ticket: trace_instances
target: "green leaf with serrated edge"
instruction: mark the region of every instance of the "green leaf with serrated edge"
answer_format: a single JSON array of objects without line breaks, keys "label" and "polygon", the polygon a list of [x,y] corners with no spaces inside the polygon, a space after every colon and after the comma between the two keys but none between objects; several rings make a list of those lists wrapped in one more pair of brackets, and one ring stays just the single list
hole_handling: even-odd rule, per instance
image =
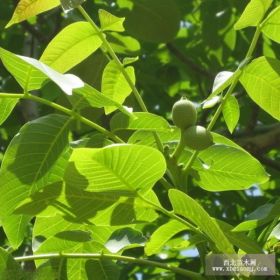
[{"label": "green leaf with serrated edge", "polygon": [[100,108],[111,106],[113,106],[117,108],[123,113],[133,118],[133,114],[126,108],[119,103],[101,93],[94,88],[87,84],[82,88],[76,89],[73,92],[85,98],[88,103],[93,107]]},{"label": "green leaf with serrated edge", "polygon": [[108,260],[102,259],[100,260],[88,260],[85,265],[88,279],[91,280],[118,280],[120,276],[120,267],[116,263],[111,260]]},{"label": "green leaf with serrated edge", "polygon": [[216,219],[216,221],[227,237],[230,242],[235,246],[239,248],[243,251],[249,254],[259,254],[263,253],[263,251],[259,244],[253,240],[245,234],[238,232],[233,232],[232,230],[234,227],[223,221],[219,220]]},{"label": "green leaf with serrated edge", "polygon": [[276,204],[268,203],[264,205],[263,205],[258,208],[253,212],[246,217],[246,221],[242,222],[233,229],[233,231],[249,231],[268,223],[280,216],[280,199],[279,199],[274,203]]},{"label": "green leaf with serrated edge", "polygon": [[6,26],[6,28],[16,23],[18,23],[32,17],[49,10],[54,8],[60,5],[60,1],[58,0],[47,0],[49,1],[41,0],[20,0],[9,23]]},{"label": "green leaf with serrated edge", "polygon": [[199,166],[199,165],[192,167],[197,171],[197,175],[194,178],[199,186],[209,191],[223,191],[247,189],[254,184],[267,182],[268,176],[260,162],[248,153],[240,149],[224,145],[219,145],[219,144],[210,147],[200,153],[198,158],[202,161],[203,165]]},{"label": "green leaf with serrated edge", "polygon": [[84,86],[84,84],[82,80],[76,76],[71,74],[62,74],[57,72],[41,62],[35,59],[23,56],[19,56],[1,48],[0,49],[0,57],[4,65],[7,69],[14,77],[24,90],[25,91],[29,91],[39,89],[41,88],[43,83],[48,79],[50,79],[60,87],[66,94],[71,95],[73,90],[73,89],[80,88]]},{"label": "green leaf with serrated edge", "polygon": [[122,18],[117,17],[106,11],[102,9],[99,9],[98,14],[99,14],[99,18],[102,31],[113,31],[120,32],[124,31],[123,23],[125,19],[125,18],[122,17]]},{"label": "green leaf with serrated edge", "polygon": [[102,45],[102,41],[92,27],[88,22],[77,22],[67,26],[55,36],[52,40],[47,46],[39,60],[52,68],[57,71],[63,73],[67,71],[75,66],[81,62],[94,52]]},{"label": "green leaf with serrated edge", "polygon": [[11,279],[23,279],[20,277],[22,277],[24,272],[21,269],[19,263],[16,262],[11,255],[2,248],[0,248],[0,279],[6,280]]},{"label": "green leaf with serrated edge", "polygon": [[251,26],[256,26],[260,23],[264,16],[267,11],[271,5],[273,1],[274,0],[251,0],[247,6],[239,19],[233,27],[237,30],[242,29]]},{"label": "green leaf with serrated edge", "polygon": [[239,120],[240,114],[240,110],[239,105],[237,99],[233,96],[231,95],[226,101],[223,108],[223,116],[230,133],[234,133],[233,132]]},{"label": "green leaf with serrated edge", "polygon": [[[115,61],[110,61],[106,66],[103,72],[102,79],[102,83],[101,90],[102,94],[119,103],[122,104],[132,91],[130,86]],[[134,68],[131,66],[129,66],[124,69],[127,73],[133,84],[135,84],[135,79]],[[105,113],[108,114],[117,109],[112,106],[105,106]]]},{"label": "green leaf with serrated edge", "polygon": [[116,230],[110,237],[107,241],[105,245],[106,249],[110,251],[112,253],[119,253],[131,248],[142,247],[143,247],[146,241],[146,239],[141,232],[130,228],[121,228],[123,229]]},{"label": "green leaf with serrated edge", "polygon": [[247,67],[245,67],[240,78],[241,83],[246,90],[251,99],[256,103],[265,111],[278,120],[280,120],[280,61],[276,59],[263,57],[259,57],[251,62]]},{"label": "green leaf with serrated edge", "polygon": [[134,118],[130,118],[126,115],[124,115],[121,113],[115,114],[112,118],[110,122],[110,127],[112,131],[123,130],[135,130],[156,131],[171,131],[171,127],[170,127],[168,122],[163,118],[157,115],[149,113],[143,112],[136,112],[134,113],[133,114]]},{"label": "green leaf with serrated edge", "polygon": [[0,98],[0,125],[2,125],[12,112],[14,108],[19,100],[20,99],[14,98]]},{"label": "green leaf with serrated edge", "polygon": [[261,27],[261,31],[269,38],[274,41],[278,43],[280,43],[280,33],[279,29],[280,25],[280,6],[279,6],[273,10],[267,17],[264,21]]},{"label": "green leaf with serrated edge", "polygon": [[72,154],[69,165],[66,171],[65,178],[67,184],[71,186],[78,186],[89,191],[101,192],[110,191],[119,191],[123,190],[133,192],[141,189],[146,191],[150,190],[153,186],[163,175],[166,169],[165,159],[161,153],[157,150],[146,146],[119,144],[117,145],[113,145],[100,149],[93,149],[85,148],[75,149]]},{"label": "green leaf with serrated edge", "polygon": [[170,189],[168,195],[173,208],[174,213],[182,216],[187,219],[193,223],[209,237],[215,245],[217,249],[221,252],[226,253],[233,253],[235,252],[232,245],[226,237],[221,229],[216,222],[216,221],[211,218],[208,213],[204,210],[202,206],[192,198],[186,194],[180,191],[174,189]]},{"label": "green leaf with serrated edge", "polygon": [[[19,229],[25,228],[21,220],[27,220],[18,215],[12,215],[15,208],[25,199],[34,193],[45,187],[47,185],[62,180],[64,171],[69,155],[68,135],[70,119],[60,115],[54,114],[39,118],[34,121],[25,124],[11,142],[6,152],[1,166],[0,177],[2,183],[0,187],[1,194],[0,201],[0,216],[3,222],[4,230],[7,230],[8,238],[10,241],[15,240],[22,240],[24,236],[18,237]],[[30,163],[30,157],[32,157],[32,161]],[[18,219],[18,224],[14,221]]]},{"label": "green leaf with serrated edge", "polygon": [[153,233],[150,238],[145,247],[145,252],[148,256],[159,253],[165,244],[174,236],[180,232],[184,231],[185,230],[189,228],[185,225],[175,220],[172,220],[167,223],[161,226],[153,232]]}]

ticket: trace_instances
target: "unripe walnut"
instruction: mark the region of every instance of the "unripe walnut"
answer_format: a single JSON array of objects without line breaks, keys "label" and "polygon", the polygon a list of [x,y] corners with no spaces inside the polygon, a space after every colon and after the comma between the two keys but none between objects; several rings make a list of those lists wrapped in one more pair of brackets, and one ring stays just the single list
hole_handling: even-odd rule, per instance
[{"label": "unripe walnut", "polygon": [[213,145],[213,138],[210,132],[205,128],[201,126],[191,126],[185,130],[182,136],[184,141],[185,145],[194,150],[200,151],[205,149],[212,145]]},{"label": "unripe walnut", "polygon": [[197,112],[195,107],[193,103],[190,101],[186,99],[181,99],[174,104],[172,110],[172,119],[174,123],[178,128],[185,129],[195,124],[197,120]]}]

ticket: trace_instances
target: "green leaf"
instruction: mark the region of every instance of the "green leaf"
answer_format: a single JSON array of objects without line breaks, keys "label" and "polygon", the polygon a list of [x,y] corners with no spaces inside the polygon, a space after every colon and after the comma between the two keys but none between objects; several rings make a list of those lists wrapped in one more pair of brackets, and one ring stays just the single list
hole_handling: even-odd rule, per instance
[{"label": "green leaf", "polygon": [[74,92],[78,95],[83,96],[89,104],[93,107],[97,108],[101,108],[113,106],[117,108],[123,113],[133,118],[133,114],[126,108],[119,103],[101,93],[94,88],[90,86],[87,83],[83,88],[75,89]]},{"label": "green leaf", "polygon": [[17,103],[18,103],[19,99],[15,98],[0,98],[0,125],[2,125],[12,112]]},{"label": "green leaf", "polygon": [[[104,95],[117,102],[122,104],[126,98],[130,94],[132,90],[126,79],[118,66],[115,61],[110,61],[106,66],[103,73],[102,78],[102,84],[101,91]],[[131,66],[124,68],[134,85],[135,83],[135,79],[134,68]],[[105,113],[108,114],[114,111],[116,108],[112,106],[105,106]]]},{"label": "green leaf", "polygon": [[180,11],[177,5],[176,1],[170,0],[138,0],[133,3],[133,7],[131,11],[126,15],[125,28],[132,36],[146,41],[153,42],[162,42],[162,43],[171,41],[176,35],[179,29],[180,21]]},{"label": "green leaf", "polygon": [[102,45],[102,41],[92,27],[88,22],[77,22],[67,26],[59,33],[52,40],[48,45],[41,56],[40,61],[46,64],[55,70],[59,72],[63,73],[67,71],[75,66],[81,62],[94,52]]},{"label": "green leaf", "polygon": [[211,218],[207,212],[203,208],[199,203],[186,194],[180,191],[174,189],[170,189],[168,194],[171,203],[175,214],[180,215],[192,222],[210,238],[220,252],[227,253],[235,253],[232,246],[215,220]]},{"label": "green leaf", "polygon": [[243,251],[249,254],[258,254],[263,253],[263,251],[259,244],[253,240],[245,234],[240,232],[233,232],[232,230],[234,227],[230,225],[223,221],[219,220],[216,219],[216,221],[227,237],[230,242],[235,246],[239,248]]},{"label": "green leaf", "polygon": [[280,61],[276,59],[263,57],[259,57],[251,62],[243,71],[240,80],[242,84],[251,98],[256,103],[264,110],[272,116],[278,120],[280,120],[280,109],[279,111],[280,103]]},{"label": "green leaf", "polygon": [[115,114],[112,118],[110,122],[110,126],[112,131],[123,130],[135,130],[156,131],[167,131],[167,130],[171,132],[171,129],[167,121],[163,118],[159,116],[150,113],[142,112],[137,112],[133,113],[134,118],[130,118],[129,116],[121,114],[122,113]]},{"label": "green leaf", "polygon": [[245,28],[249,26],[256,26],[260,23],[264,16],[267,11],[271,5],[273,1],[274,0],[251,0],[247,6],[239,19],[233,27],[237,30]]},{"label": "green leaf", "polygon": [[235,232],[252,230],[258,227],[268,223],[280,216],[280,199],[278,199],[275,204],[269,203],[266,204],[259,207],[253,212],[246,217],[246,221],[243,222],[236,226],[233,230]]},{"label": "green leaf", "polygon": [[41,0],[20,0],[11,19],[7,25],[6,24],[6,28],[16,23],[18,23],[32,17],[49,10],[54,8],[55,7],[60,5],[60,1],[58,0],[47,0],[49,1]]},{"label": "green leaf", "polygon": [[163,176],[166,168],[165,160],[162,154],[155,149],[149,147],[137,145],[124,145],[116,145],[108,146],[102,149],[96,149],[82,148],[74,150],[70,159],[70,163],[66,171],[65,178],[67,184],[88,190],[89,191],[101,192],[108,191],[119,191],[124,190],[133,192],[140,189],[147,191],[152,188],[155,183]]},{"label": "green leaf", "polygon": [[[55,188],[48,186],[43,189],[49,189],[48,192],[42,192],[42,196],[33,196],[31,203],[29,200],[25,201],[17,208],[15,212],[41,217],[47,217],[50,221],[54,215],[64,215],[69,221],[83,223],[93,223],[99,226],[118,226],[145,223],[154,221],[158,216],[154,209],[144,204],[142,200],[135,197],[135,194],[124,192],[110,192],[98,193],[88,192],[75,186],[73,187],[66,185],[65,190],[60,194],[61,189],[51,196],[51,192]],[[68,226],[60,223],[58,226],[59,231],[74,230],[78,228],[68,228]],[[156,197],[152,191],[149,195],[150,196]],[[55,220],[54,224],[59,224]],[[45,224],[44,229],[47,228]]]},{"label": "green leaf", "polygon": [[141,47],[140,43],[134,38],[130,36],[125,36],[119,33],[115,32],[111,32],[107,34],[106,33],[106,37],[114,51],[117,53],[129,55],[133,55],[135,56],[139,54]]},{"label": "green leaf", "polygon": [[150,238],[145,247],[145,252],[147,256],[148,256],[159,253],[164,245],[174,236],[180,232],[185,230],[189,228],[185,225],[175,220],[172,220],[167,223],[161,226],[155,231],[153,233]]},{"label": "green leaf", "polygon": [[247,189],[254,184],[263,183],[267,181],[268,177],[262,165],[253,157],[248,153],[243,150],[233,147],[222,145],[214,145],[203,151],[198,155],[203,164],[194,166],[194,168],[197,172],[194,178],[201,187],[209,191],[223,191]]},{"label": "green leaf", "polygon": [[61,88],[66,94],[71,95],[74,88],[82,88],[84,85],[83,81],[75,75],[69,74],[64,75],[52,69],[46,65],[39,61],[35,59],[23,56],[19,56],[0,48],[0,57],[4,65],[10,73],[14,76],[17,81],[25,91],[29,91],[39,89],[41,88],[43,83],[49,78]]},{"label": "green leaf", "polygon": [[117,17],[106,11],[102,9],[99,9],[98,14],[99,14],[99,18],[102,31],[113,31],[120,32],[124,31],[123,23],[125,19],[125,18],[122,17],[122,18]]},{"label": "green leaf", "polygon": [[[15,208],[26,198],[49,184],[62,180],[64,171],[69,155],[68,134],[70,119],[60,115],[53,114],[25,124],[11,142],[5,154],[2,164],[0,174],[1,185],[0,190],[2,194],[0,198],[0,215],[3,224],[4,230],[7,230],[8,237],[11,242],[14,240],[22,240],[24,236],[18,237],[18,232],[24,233],[23,229],[26,225],[26,221],[23,226],[22,221],[28,220],[28,218],[24,218],[19,215],[12,215]],[[20,241],[13,245],[16,248]],[[18,219],[18,224],[14,221]]]},{"label": "green leaf", "polygon": [[24,273],[21,269],[19,264],[15,261],[11,255],[2,248],[0,248],[0,279],[6,280],[11,279],[22,279],[23,273]]},{"label": "green leaf", "polygon": [[226,100],[224,107],[223,108],[223,116],[228,128],[231,134],[234,130],[239,120],[240,114],[240,110],[238,102],[236,98],[232,95]]},{"label": "green leaf", "polygon": [[273,10],[267,17],[261,27],[261,31],[269,38],[274,41],[278,43],[280,43],[280,34],[279,30],[280,24],[280,6],[279,6]]},{"label": "green leaf", "polygon": [[87,274],[87,279],[92,280],[118,280],[120,276],[120,269],[118,265],[112,261],[110,260],[100,259],[102,260],[88,260],[85,265]]},{"label": "green leaf", "polygon": [[106,243],[105,246],[111,253],[119,253],[127,249],[138,247],[143,247],[146,240],[140,231],[135,230],[130,228],[123,228],[114,232]]}]

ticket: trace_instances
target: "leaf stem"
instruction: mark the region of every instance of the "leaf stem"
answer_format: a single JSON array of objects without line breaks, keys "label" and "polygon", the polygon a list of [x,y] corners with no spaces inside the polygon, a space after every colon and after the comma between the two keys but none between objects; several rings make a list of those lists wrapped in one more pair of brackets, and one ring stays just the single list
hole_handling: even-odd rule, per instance
[{"label": "leaf stem", "polygon": [[122,63],[121,62],[103,33],[99,27],[98,27],[85,10],[82,6],[78,6],[78,9],[82,15],[92,26],[99,37],[102,41],[105,48],[108,52],[111,57],[115,62],[127,81],[132,90],[139,105],[142,110],[146,112],[148,111],[146,106],[139,92],[133,82],[130,78]]},{"label": "leaf stem", "polygon": [[[228,98],[230,97],[233,92],[235,88],[239,81],[239,79],[242,73],[241,69],[247,65],[250,61],[250,59],[256,47],[259,37],[261,33],[261,30],[258,25],[257,27],[250,45],[242,64],[238,67],[234,73],[234,78],[230,86],[222,100],[220,105],[214,115],[212,119],[207,127],[207,130],[212,130],[218,119]],[[184,168],[184,173],[187,174],[191,168],[192,165],[199,154],[199,151],[195,151]]]},{"label": "leaf stem", "polygon": [[123,143],[122,139],[115,135],[111,132],[102,127],[77,113],[73,111],[72,110],[50,101],[28,93],[21,94],[7,93],[0,93],[0,98],[14,98],[31,100],[48,106],[53,108],[66,114],[73,117],[83,123],[89,126],[105,135],[114,141],[118,143]]},{"label": "leaf stem", "polygon": [[[148,110],[138,90],[128,74],[124,66],[118,57],[102,31],[96,24],[89,15],[84,8],[80,5],[78,9],[87,22],[90,23],[93,28],[103,43],[104,47],[108,52],[111,58],[116,64],[119,69],[125,78],[131,89],[142,111],[147,112],[148,112]],[[162,143],[157,133],[155,132],[153,134],[158,148],[161,152],[165,151]]]},{"label": "leaf stem", "polygon": [[178,216],[171,211],[169,211],[157,204],[151,201],[146,198],[141,194],[138,192],[137,191],[137,196],[143,201],[149,205],[150,205],[156,210],[157,210],[167,216],[180,222],[190,229],[196,233],[200,234],[204,234],[201,231],[192,224],[184,219]]},{"label": "leaf stem", "polygon": [[181,129],[180,136],[180,140],[175,150],[171,156],[171,158],[172,158],[177,161],[179,158],[181,154],[184,149],[185,145],[183,139],[183,129]]},{"label": "leaf stem", "polygon": [[15,261],[19,262],[34,261],[34,260],[47,259],[71,258],[78,259],[105,259],[116,260],[125,262],[134,263],[141,265],[145,265],[152,266],[168,270],[178,274],[182,275],[191,279],[204,280],[205,278],[199,273],[194,272],[176,267],[171,265],[158,262],[145,259],[140,259],[128,256],[123,256],[111,254],[89,253],[51,253],[47,254],[42,254],[26,256],[19,257],[15,257]]}]

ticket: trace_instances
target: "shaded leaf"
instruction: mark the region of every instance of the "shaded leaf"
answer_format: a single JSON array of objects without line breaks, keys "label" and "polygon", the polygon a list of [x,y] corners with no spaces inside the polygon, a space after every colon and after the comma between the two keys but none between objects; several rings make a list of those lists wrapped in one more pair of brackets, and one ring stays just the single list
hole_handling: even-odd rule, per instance
[{"label": "shaded leaf", "polygon": [[247,231],[252,230],[258,227],[270,222],[274,219],[280,216],[280,200],[277,200],[275,204],[269,203],[266,204],[259,207],[253,212],[246,217],[246,221],[243,222],[236,226],[233,230],[234,231]]},{"label": "shaded leaf", "polygon": [[[0,216],[7,234],[10,241],[15,240],[22,240],[23,235],[19,239],[18,235],[19,231],[23,234],[23,230],[19,230],[25,226],[28,218],[12,214],[16,207],[29,196],[43,188],[49,184],[62,180],[65,167],[69,156],[68,133],[70,119],[60,115],[53,114],[35,120],[24,125],[16,136],[12,140],[5,154],[2,164],[0,174],[1,185],[0,190],[2,194],[0,198]],[[12,245],[16,248],[19,244],[19,241]],[[22,220],[26,222],[22,226]],[[29,160],[32,156],[32,161]]]},{"label": "shaded leaf", "polygon": [[120,276],[120,269],[118,265],[112,261],[110,260],[106,260],[103,259],[99,260],[88,260],[85,265],[86,269],[87,277],[87,279],[92,280],[118,280]]},{"label": "shaded leaf", "polygon": [[106,96],[87,84],[84,84],[86,85],[82,88],[74,90],[74,93],[81,96],[85,98],[88,103],[93,107],[98,108],[108,107],[113,106],[118,109],[125,114],[133,118],[133,114],[123,106],[121,104]]},{"label": "shaded leaf", "polygon": [[146,240],[142,234],[141,232],[134,230],[130,228],[124,228],[116,231],[112,234],[107,242],[106,241],[105,247],[112,253],[118,253],[126,249],[137,247],[143,247]]},{"label": "shaded leaf", "polygon": [[125,28],[133,37],[146,41],[153,42],[168,42],[172,40],[176,35],[179,29],[180,19],[180,12],[176,2],[172,0],[139,0],[133,3],[133,7],[131,11],[126,15]]},{"label": "shaded leaf", "polygon": [[123,130],[123,129],[128,130],[135,130],[156,131],[165,131],[169,130],[170,131],[171,129],[167,121],[163,118],[157,115],[149,113],[143,112],[137,112],[133,113],[133,118],[129,117],[129,116],[121,114],[122,113],[115,114],[112,118],[110,122],[110,126],[112,131]]},{"label": "shaded leaf", "polygon": [[267,17],[262,25],[261,30],[267,37],[274,41],[278,43],[280,43],[280,33],[279,29],[280,25],[280,6],[279,6],[273,10]]},{"label": "shaded leaf", "polygon": [[218,224],[225,234],[230,242],[235,246],[239,248],[243,251],[249,254],[259,254],[263,253],[263,251],[259,244],[246,235],[240,232],[233,232],[232,230],[234,227],[228,224],[223,221],[219,220],[216,219],[216,220]]},{"label": "shaded leaf", "polygon": [[18,280],[24,279],[24,275],[23,277],[24,272],[21,269],[19,264],[15,261],[11,255],[2,248],[0,248],[0,279],[6,280],[11,279],[20,279]]},{"label": "shaded leaf", "polygon": [[148,191],[164,174],[166,167],[165,160],[162,154],[158,151],[149,147],[137,145],[127,145],[114,145],[108,146],[102,149],[96,149],[82,148],[74,150],[70,159],[70,163],[66,171],[65,177],[66,183],[77,188],[85,189],[88,191],[102,192],[107,191],[119,191],[124,190],[133,192],[140,189]]}]

